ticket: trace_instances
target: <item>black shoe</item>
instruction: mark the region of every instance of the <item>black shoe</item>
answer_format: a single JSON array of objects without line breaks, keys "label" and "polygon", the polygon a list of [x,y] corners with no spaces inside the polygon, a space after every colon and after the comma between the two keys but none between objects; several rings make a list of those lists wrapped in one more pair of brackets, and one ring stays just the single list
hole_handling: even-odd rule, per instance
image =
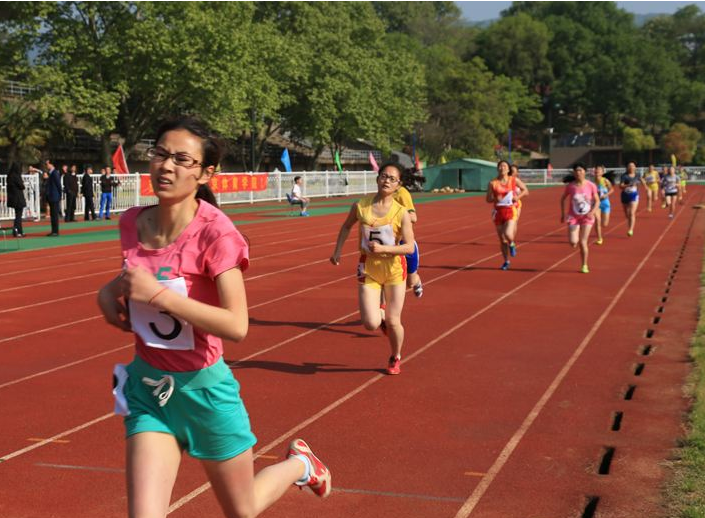
[{"label": "black shoe", "polygon": [[106,216],[105,219],[106,220],[111,220],[111,218]]},{"label": "black shoe", "polygon": [[57,233],[51,233],[47,234],[47,237],[57,237],[60,235]]}]

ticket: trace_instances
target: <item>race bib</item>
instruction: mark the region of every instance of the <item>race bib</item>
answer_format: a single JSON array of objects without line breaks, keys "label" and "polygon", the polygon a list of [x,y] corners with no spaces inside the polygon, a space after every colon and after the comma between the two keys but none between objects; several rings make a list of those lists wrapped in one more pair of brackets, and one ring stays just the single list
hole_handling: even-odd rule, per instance
[{"label": "race bib", "polygon": [[[129,300],[130,319],[133,331],[141,337],[147,346],[161,349],[176,350],[193,350],[195,346],[193,326],[185,321],[145,303]],[[181,277],[174,279],[157,281],[163,286],[183,296],[188,296],[185,279]]]},{"label": "race bib", "polygon": [[376,242],[382,245],[391,246],[395,245],[396,241],[392,225],[388,224],[376,227],[372,227],[367,225],[362,225],[362,239],[361,248],[367,252],[371,252],[369,247],[371,242]]},{"label": "race bib", "polygon": [[584,194],[575,194],[572,199],[572,204],[573,212],[577,215],[585,215],[589,213],[591,206]]},{"label": "race bib", "polygon": [[510,191],[496,203],[496,206],[512,206],[513,204],[514,192]]}]

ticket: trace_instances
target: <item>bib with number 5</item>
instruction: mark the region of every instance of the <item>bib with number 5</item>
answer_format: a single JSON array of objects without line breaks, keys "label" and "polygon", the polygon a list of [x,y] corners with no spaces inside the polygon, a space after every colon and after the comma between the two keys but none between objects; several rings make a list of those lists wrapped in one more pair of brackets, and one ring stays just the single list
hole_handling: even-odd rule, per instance
[{"label": "bib with number 5", "polygon": [[371,242],[376,242],[382,245],[390,246],[394,246],[396,242],[393,228],[391,224],[374,227],[362,224],[362,237],[361,248],[367,252],[371,252],[369,247]]},{"label": "bib with number 5", "polygon": [[[178,350],[193,350],[195,346],[193,326],[185,321],[145,303],[129,300],[130,319],[133,331],[141,337],[147,346],[161,349]],[[183,277],[173,279],[157,281],[163,286],[183,296],[188,296],[186,283]]]}]

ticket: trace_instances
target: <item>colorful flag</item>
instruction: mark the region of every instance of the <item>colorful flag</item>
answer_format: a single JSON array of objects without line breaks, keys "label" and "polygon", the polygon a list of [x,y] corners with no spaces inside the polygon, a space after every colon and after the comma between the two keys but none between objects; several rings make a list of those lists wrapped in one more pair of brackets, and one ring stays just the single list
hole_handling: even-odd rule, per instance
[{"label": "colorful flag", "polygon": [[285,170],[285,171],[290,173],[292,171],[290,159],[288,149],[285,148],[281,156],[281,161],[284,166]]},{"label": "colorful flag", "polygon": [[112,160],[114,172],[118,174],[129,174],[129,170],[126,161],[121,143],[112,156]]},{"label": "colorful flag", "polygon": [[414,163],[415,169],[416,171],[420,171],[422,170],[422,166],[417,153],[416,155],[415,153],[415,159]]},{"label": "colorful flag", "polygon": [[341,163],[340,156],[338,150],[335,151],[335,155],[334,157],[335,163],[340,173],[344,172],[343,171],[343,168]]},{"label": "colorful flag", "polygon": [[552,179],[552,177],[553,167],[551,163],[548,163],[547,168],[547,177],[548,179]]},{"label": "colorful flag", "polygon": [[369,152],[369,161],[374,171],[377,172],[379,171],[379,165],[378,165],[372,152]]},{"label": "colorful flag", "polygon": [[675,155],[673,154],[671,154],[671,162],[673,167],[676,167],[677,163],[677,159]]},{"label": "colorful flag", "polygon": [[447,158],[446,160],[445,156],[441,156],[440,160],[440,164],[444,164],[447,163]]}]

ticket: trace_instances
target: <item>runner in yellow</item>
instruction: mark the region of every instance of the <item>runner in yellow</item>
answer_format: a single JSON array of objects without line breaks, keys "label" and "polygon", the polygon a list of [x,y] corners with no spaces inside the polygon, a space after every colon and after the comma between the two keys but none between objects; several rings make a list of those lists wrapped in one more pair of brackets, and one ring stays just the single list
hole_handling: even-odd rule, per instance
[{"label": "runner in yellow", "polygon": [[647,211],[651,213],[654,202],[658,202],[659,191],[660,187],[660,180],[658,172],[653,165],[649,165],[648,171],[645,173],[644,178],[646,184],[647,204]]},{"label": "runner in yellow", "polygon": [[401,320],[406,288],[406,255],[413,252],[414,235],[409,212],[394,199],[394,194],[401,185],[401,172],[398,166],[389,165],[380,169],[377,179],[378,192],[364,197],[353,204],[340,230],[333,255],[329,258],[332,264],[339,265],[342,247],[355,223],[359,223],[360,235],[360,258],[358,266],[358,289],[360,313],[364,327],[369,330],[377,330],[382,322],[382,313],[380,309],[381,292],[384,291],[386,303],[386,332],[392,350],[386,372],[391,375],[400,374],[401,351],[404,337],[404,330]]},{"label": "runner in yellow", "polygon": [[[420,255],[417,242],[414,240],[414,249],[413,253],[406,256],[407,266],[407,287],[412,288],[416,297],[419,298],[423,295],[423,287],[420,276],[418,272]],[[394,199],[404,207],[408,211],[412,225],[417,222],[417,215],[411,194],[405,186],[401,185],[394,195]],[[386,164],[382,167],[399,167],[395,164]]]}]

